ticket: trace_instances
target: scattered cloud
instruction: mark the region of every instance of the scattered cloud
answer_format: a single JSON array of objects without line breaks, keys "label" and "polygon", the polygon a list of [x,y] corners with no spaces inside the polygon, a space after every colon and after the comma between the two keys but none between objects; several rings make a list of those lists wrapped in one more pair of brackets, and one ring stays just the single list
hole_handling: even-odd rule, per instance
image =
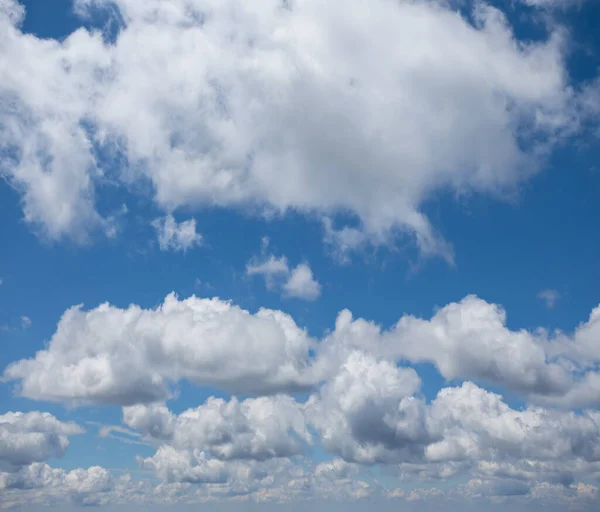
[{"label": "scattered cloud", "polygon": [[194,218],[178,223],[171,214],[164,217],[154,220],[152,224],[157,232],[160,251],[166,251],[185,252],[193,247],[201,245],[203,238],[200,234],[196,232],[196,222]]},{"label": "scattered cloud", "polygon": [[[553,20],[558,10],[575,7],[585,0],[523,0],[546,35],[521,41],[501,10],[477,1],[458,12],[451,2],[426,1],[348,0],[343,9],[328,0],[242,2],[238,0],[74,0],[74,12],[91,22],[102,10],[119,23],[113,33],[83,27],[57,40],[24,33],[24,7],[14,0],[0,0],[0,177],[15,190],[25,223],[43,240],[89,243],[98,235],[118,240],[130,211],[155,236],[159,250],[185,253],[205,243],[196,222],[202,211],[226,210],[274,219],[291,212],[321,226],[324,245],[343,264],[355,251],[412,242],[423,256],[439,256],[452,266],[455,251],[426,213],[430,198],[483,196],[500,201],[516,197],[524,183],[542,170],[549,154],[573,135],[599,134],[600,81],[576,82],[568,73],[572,34]],[[178,297],[172,292],[161,303],[78,305],[65,310],[49,340],[27,359],[9,359],[0,382],[14,387],[14,402],[27,407],[26,399],[67,405],[66,417],[94,427],[89,434],[80,424],[56,418],[58,407],[0,414],[0,508],[72,507],[226,506],[227,510],[291,506],[325,510],[370,506],[382,510],[598,510],[600,505],[600,305],[572,330],[510,329],[505,308],[470,294],[425,316],[402,314],[385,326],[342,309],[327,330],[312,333],[284,311],[262,308],[247,311],[230,300]],[[247,262],[245,274],[263,279],[267,289],[284,297],[315,301],[322,295],[322,278],[302,256],[276,253],[264,237],[260,254]],[[51,466],[68,452],[73,436],[88,436],[82,444],[118,445],[138,461],[140,478],[106,467],[77,468],[77,456]],[[15,334],[32,326],[29,316],[16,316],[0,330]],[[550,310],[562,299],[558,290],[544,289],[536,297]],[[432,393],[422,365],[430,365],[443,383]],[[212,286],[193,276],[182,277],[204,291]],[[94,416],[103,405],[122,417]]]},{"label": "scattered cloud", "polygon": [[299,298],[307,300],[315,300],[319,298],[321,294],[321,285],[314,279],[312,269],[305,263],[298,265],[292,269],[286,282],[283,286],[284,292],[286,296]]},{"label": "scattered cloud", "polygon": [[557,290],[551,289],[544,289],[537,293],[537,298],[543,301],[548,309],[553,309],[557,302],[561,298],[560,294]]},{"label": "scattered cloud", "polygon": [[274,291],[281,290],[284,296],[308,300],[315,300],[319,298],[321,294],[321,286],[319,282],[314,279],[313,273],[310,267],[307,263],[300,263],[295,267],[290,269],[286,256],[277,257],[272,254],[268,254],[269,238],[263,238],[262,243],[262,254],[260,258],[255,258],[246,265],[246,275],[251,276],[260,275],[264,277],[267,289]]}]

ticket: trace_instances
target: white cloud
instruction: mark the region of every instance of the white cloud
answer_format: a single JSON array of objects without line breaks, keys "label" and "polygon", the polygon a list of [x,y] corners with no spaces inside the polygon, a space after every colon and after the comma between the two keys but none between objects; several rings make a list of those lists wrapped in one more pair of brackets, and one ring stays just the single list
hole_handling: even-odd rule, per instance
[{"label": "white cloud", "polygon": [[199,385],[216,386],[239,392],[299,389],[309,386],[313,381],[307,369],[309,353],[314,341],[289,316],[279,311],[263,309],[253,314],[218,299],[199,299],[195,297],[180,301],[172,293],[158,308],[145,310],[133,305],[125,310],[105,304],[89,311],[74,306],[63,315],[47,349],[38,352],[34,359],[16,362],[5,370],[4,379],[21,380],[20,393],[31,398],[54,401],[115,403],[124,405],[162,400],[171,395],[170,386],[185,378]]},{"label": "white cloud", "polygon": [[305,263],[303,263],[298,265],[290,272],[288,280],[283,286],[284,293],[288,296],[309,300],[315,300],[320,297],[321,291],[321,285],[314,279],[312,269]]},{"label": "white cloud", "polygon": [[30,327],[32,323],[32,321],[29,317],[25,316],[21,316],[20,320],[21,322],[21,327],[22,329],[26,329]]},{"label": "white cloud", "polygon": [[69,446],[69,436],[81,434],[85,431],[75,423],[63,423],[50,414],[35,411],[26,413],[18,412],[9,412],[0,416],[0,470],[14,469],[36,462],[41,462],[53,456],[61,457]]},{"label": "white cloud", "polygon": [[552,309],[560,298],[560,294],[557,290],[549,289],[544,289],[537,293],[537,298],[543,301],[548,309]]},{"label": "white cloud", "polygon": [[422,404],[412,396],[420,389],[420,379],[412,368],[400,369],[388,361],[378,361],[368,356],[355,351],[341,367],[339,373],[321,389],[318,395],[313,396],[306,406],[309,420],[319,431],[325,448],[349,461],[370,464],[377,462],[391,462],[416,458],[420,460],[429,436],[426,427]]},{"label": "white cloud", "polygon": [[300,441],[310,442],[310,435],[307,430],[302,409],[292,397],[285,396],[251,398],[240,402],[235,397],[228,401],[209,397],[206,403],[194,409],[189,409],[177,415],[172,414],[164,405],[139,405],[123,408],[123,422],[131,428],[138,430],[150,439],[168,444],[179,450],[199,450],[206,451],[218,459],[256,459],[260,460],[277,457],[287,457],[302,454],[304,446]]},{"label": "white cloud", "polygon": [[310,506],[313,511],[359,510],[366,505],[360,499],[371,498],[370,504],[382,511],[402,510],[423,511],[435,509],[470,511],[482,510],[511,510],[523,512],[541,507],[550,511],[573,509],[584,512],[596,510],[599,498],[597,487],[580,481],[567,485],[538,482],[516,482],[508,478],[475,477],[456,488],[441,490],[424,481],[421,487],[408,490],[398,489],[389,490],[361,479],[355,466],[336,459],[313,466],[309,464],[294,464],[287,460],[270,461],[266,463],[208,461],[198,452],[193,457],[166,448],[150,458],[142,459],[141,463],[164,476],[163,484],[155,485],[148,479],[134,479],[128,474],[118,477],[100,466],[67,471],[36,463],[12,474],[0,473],[0,508],[18,507],[27,508],[51,505],[53,510],[70,505],[77,507],[95,505],[136,510],[159,504],[175,511],[184,510],[194,505],[212,510],[235,511],[260,509],[267,511]]},{"label": "white cloud", "polygon": [[184,252],[202,243],[203,237],[196,230],[196,222],[194,218],[177,223],[172,215],[168,215],[163,218],[157,219],[151,223],[157,232],[160,250],[165,251],[179,251]]},{"label": "white cloud", "polygon": [[267,237],[262,239],[261,258],[253,258],[246,266],[246,275],[251,276],[260,275],[264,277],[267,289],[274,291],[280,289],[284,296],[297,298],[307,300],[315,300],[319,298],[321,293],[321,286],[319,282],[314,279],[313,273],[308,263],[301,263],[291,269],[285,256],[277,257],[272,254],[268,254],[269,241]]},{"label": "white cloud", "polygon": [[129,405],[163,400],[171,395],[170,386],[184,380],[238,392],[271,392],[307,389],[335,374],[353,350],[394,362],[432,363],[448,381],[460,379],[493,383],[522,394],[526,398],[541,404],[569,407],[589,407],[598,404],[600,375],[596,370],[600,355],[596,341],[600,326],[600,306],[571,334],[521,330],[513,331],[506,327],[506,312],[499,306],[471,296],[441,308],[428,320],[405,314],[389,331],[363,319],[354,319],[347,309],[339,314],[333,331],[319,341],[312,338],[284,312],[262,309],[254,315],[220,299],[199,299],[195,297],[180,301],[170,294],[159,308],[146,310],[133,305],[124,310],[105,304],[87,312],[76,306],[64,314],[47,349],[38,352],[34,359],[15,362],[4,371],[4,380],[20,381],[19,392],[30,398],[71,402],[105,402]]},{"label": "white cloud", "polygon": [[271,254],[268,258],[263,261],[252,261],[246,265],[246,272],[248,276],[261,275],[264,277],[267,288],[271,290],[276,289],[279,279],[289,277],[290,272],[286,256],[283,256],[278,258]]},{"label": "white cloud", "polygon": [[[414,370],[402,368],[356,353],[351,355],[338,374],[310,399],[306,408],[308,420],[318,430],[325,448],[349,461],[365,464],[386,463],[434,464],[448,462],[467,463],[460,471],[478,470],[477,461],[485,461],[489,468],[492,463],[546,462],[553,461],[575,470],[574,461],[600,462],[600,413],[593,411],[578,414],[534,407],[518,410],[512,409],[497,395],[468,382],[459,387],[442,389],[429,405],[415,394],[419,388],[420,381]],[[585,463],[577,473],[588,474]],[[493,474],[501,476],[499,468]],[[543,471],[538,468],[538,478]],[[514,477],[524,477],[515,472]]]},{"label": "white cloud", "polygon": [[[375,243],[385,243],[399,230],[413,235],[423,252],[449,254],[446,246],[421,210],[422,203],[439,189],[503,196],[538,169],[539,141],[554,141],[576,124],[563,59],[563,37],[560,31],[539,43],[517,41],[502,13],[478,2],[472,24],[442,3],[353,0],[344,10],[325,0],[304,0],[283,5],[279,0],[248,3],[238,1],[77,0],[80,13],[91,5],[117,8],[125,23],[112,44],[103,41],[100,33],[80,29],[61,41],[43,40],[24,34],[16,27],[20,8],[11,0],[4,0],[0,18],[0,95],[8,108],[1,111],[0,145],[10,148],[0,165],[0,171],[22,194],[26,221],[38,225],[49,238],[73,237],[82,240],[94,227],[111,232],[110,217],[98,211],[96,199],[106,179],[125,186],[150,180],[158,206],[169,212],[177,208],[211,206],[278,211],[292,210],[324,216],[350,212],[360,220],[358,230]],[[94,156],[93,147],[124,157],[126,164],[110,170]]]},{"label": "white cloud", "polygon": [[[341,351],[358,348],[393,360],[417,363],[433,363],[445,379],[475,379],[497,383],[524,394],[546,396],[549,401],[556,400],[573,388],[575,377],[561,357],[575,357],[574,347],[584,345],[582,328],[577,332],[573,340],[562,337],[554,345],[545,332],[511,331],[506,326],[506,313],[500,306],[488,303],[474,296],[467,296],[460,302],[450,304],[438,310],[429,321],[405,314],[389,331],[382,331],[379,326],[361,319],[354,320],[350,311],[344,311],[339,314],[334,332],[329,335],[325,347],[331,347],[326,358],[335,359]],[[594,360],[600,356],[589,347],[589,352],[580,361],[581,368],[585,370],[584,359]]]}]

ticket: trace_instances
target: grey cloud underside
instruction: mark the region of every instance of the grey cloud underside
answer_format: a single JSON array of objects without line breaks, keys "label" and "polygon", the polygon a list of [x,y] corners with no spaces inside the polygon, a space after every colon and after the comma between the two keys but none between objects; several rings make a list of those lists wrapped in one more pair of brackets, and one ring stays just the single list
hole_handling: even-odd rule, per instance
[{"label": "grey cloud underside", "polygon": [[84,429],[73,423],[65,423],[58,420],[53,416],[47,413],[33,412],[26,413],[16,412],[8,412],[0,416],[0,470],[15,470],[35,462],[42,462],[52,456],[63,456],[69,445],[69,436],[85,433]]},{"label": "grey cloud underside", "polygon": [[[537,170],[542,155],[579,127],[581,100],[574,92],[564,67],[565,33],[554,29],[546,41],[527,43],[517,40],[500,11],[478,3],[470,22],[437,2],[353,1],[343,10],[324,0],[243,2],[239,1],[189,0],[77,0],[78,13],[85,14],[89,8],[114,8],[124,24],[111,44],[100,33],[80,29],[62,41],[37,39],[18,30],[19,10],[13,0],[4,0],[0,18],[1,145],[10,157],[2,160],[0,171],[22,194],[25,219],[51,239],[67,237],[85,241],[95,229],[115,234],[115,212],[98,212],[96,199],[106,181],[132,189],[146,180],[152,184],[156,204],[168,213],[178,208],[214,206],[284,212],[291,209],[321,217],[350,212],[360,219],[359,229],[332,231],[327,238],[342,244],[341,251],[368,240],[385,244],[398,229],[412,234],[424,253],[440,253],[451,260],[451,251],[420,210],[421,203],[439,189],[504,196]],[[126,165],[113,166],[95,156],[99,153],[120,158]]]}]

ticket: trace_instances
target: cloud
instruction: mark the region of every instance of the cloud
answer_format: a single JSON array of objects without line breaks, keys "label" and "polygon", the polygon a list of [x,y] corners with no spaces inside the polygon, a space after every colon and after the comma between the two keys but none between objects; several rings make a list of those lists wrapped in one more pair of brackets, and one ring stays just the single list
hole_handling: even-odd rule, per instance
[{"label": "cloud", "polygon": [[[563,360],[553,354],[554,350],[562,351],[567,358],[574,343],[566,338],[552,345],[547,335],[539,332],[511,331],[506,326],[506,312],[498,305],[488,303],[474,296],[467,296],[462,301],[450,304],[440,309],[428,320],[405,314],[389,331],[382,331],[379,326],[361,319],[354,320],[350,311],[342,311],[337,318],[335,330],[328,336],[325,346],[332,347],[329,357],[335,359],[340,350],[361,349],[397,361],[408,361],[414,363],[432,363],[446,380],[463,379],[475,379],[500,384],[512,390],[529,395],[547,396],[551,400],[568,392],[574,384],[574,377]],[[594,359],[598,354],[591,354],[587,356]]]},{"label": "cloud", "polygon": [[30,327],[32,323],[32,321],[29,317],[25,316],[21,316],[20,320],[21,322],[21,327],[22,329],[26,329]]},{"label": "cloud", "polygon": [[560,298],[560,294],[557,290],[549,289],[544,289],[537,293],[537,298],[545,302],[545,304],[548,309],[552,309]]},{"label": "cloud", "polygon": [[111,233],[110,216],[97,207],[106,182],[132,190],[134,184],[150,182],[156,205],[168,213],[178,208],[218,207],[267,212],[295,211],[323,218],[349,213],[358,220],[357,230],[374,243],[387,243],[399,232],[411,235],[424,253],[448,255],[448,247],[422,211],[422,204],[438,190],[505,197],[539,168],[540,156],[578,124],[563,57],[564,33],[551,30],[547,41],[519,42],[500,10],[478,3],[468,19],[439,3],[352,0],[347,9],[338,9],[325,0],[309,0],[283,4],[278,0],[248,4],[237,0],[192,2],[188,1],[78,0],[77,12],[106,7],[113,9],[124,22],[113,41],[104,41],[100,32],[78,29],[63,40],[44,40],[22,33],[18,27],[21,9],[14,1],[4,0],[0,23],[2,102],[0,144],[6,149],[0,171],[22,195],[24,218],[52,240],[67,237],[83,241],[96,229]]},{"label": "cloud", "polygon": [[13,471],[23,466],[36,462],[41,462],[53,456],[59,457],[64,454],[69,445],[69,436],[81,434],[85,432],[82,428],[73,423],[63,423],[50,414],[35,411],[26,413],[18,412],[9,412],[0,416],[0,470],[9,470]]},{"label": "cloud", "polygon": [[402,509],[412,511],[439,510],[476,511],[484,507],[491,510],[564,510],[571,507],[583,511],[595,511],[598,504],[598,488],[594,485],[578,482],[569,485],[517,482],[507,478],[474,478],[456,488],[441,490],[426,483],[410,490],[396,489],[388,490],[361,479],[352,465],[336,459],[315,465],[292,463],[288,461],[271,461],[267,463],[215,462],[211,469],[199,452],[192,458],[170,450],[161,450],[160,455],[140,461],[153,469],[158,466],[166,481],[156,485],[148,479],[134,479],[128,474],[118,477],[101,467],[74,470],[69,472],[37,463],[22,469],[16,474],[0,473],[0,506],[30,508],[40,504],[51,505],[53,510],[69,505],[80,506],[99,505],[116,509],[124,506],[132,510],[144,510],[153,505],[161,505],[175,511],[197,506],[216,511],[255,510],[295,510],[309,506],[314,510],[361,510],[365,505],[364,498],[369,498],[369,503],[383,511]]},{"label": "cloud", "polygon": [[323,386],[318,395],[314,395],[307,404],[307,413],[309,420],[319,431],[325,448],[349,461],[367,464],[399,460],[421,459],[424,448],[428,441],[428,435],[425,424],[424,410],[419,401],[412,396],[420,389],[420,378],[412,368],[401,369],[386,361],[377,361],[369,356],[356,352],[349,356],[337,375]]},{"label": "cloud", "polygon": [[416,395],[421,381],[414,370],[395,366],[354,352],[337,375],[309,400],[307,407],[308,421],[316,427],[327,450],[339,455],[346,461],[367,464],[385,463],[390,464],[406,463],[423,464],[446,462],[467,462],[467,469],[476,461],[558,461],[562,463],[574,460],[600,461],[600,414],[594,411],[578,414],[532,407],[519,411],[512,409],[497,395],[468,382],[459,387],[441,389],[435,399],[428,405]]},{"label": "cloud", "polygon": [[600,379],[596,369],[600,356],[596,341],[600,324],[600,306],[571,334],[521,330],[512,331],[506,327],[506,311],[472,295],[441,308],[428,320],[404,314],[388,331],[363,319],[354,319],[347,309],[339,314],[333,330],[320,340],[313,339],[286,314],[280,311],[263,309],[253,314],[218,299],[189,298],[181,301],[171,293],[157,309],[143,309],[135,305],[122,309],[105,304],[88,311],[73,307],[63,315],[47,349],[39,351],[33,359],[17,361],[5,368],[4,381],[19,381],[18,391],[25,397],[71,403],[90,402],[130,405],[164,400],[172,395],[172,386],[182,380],[237,392],[285,392],[294,389],[310,389],[334,375],[350,354],[357,351],[395,363],[432,363],[446,380],[472,380],[493,383],[514,391],[535,403],[568,407],[586,407],[597,405]]},{"label": "cloud", "polygon": [[262,254],[261,258],[253,258],[246,266],[246,272],[247,276],[263,275],[267,289],[274,291],[280,289],[284,296],[308,300],[315,300],[319,298],[321,294],[321,286],[319,282],[314,279],[313,273],[310,267],[307,263],[301,263],[290,270],[286,256],[277,257],[272,254],[268,254],[269,241],[267,237],[262,239]]},{"label": "cloud", "polygon": [[320,297],[321,291],[321,285],[314,279],[312,269],[305,263],[301,263],[291,270],[289,277],[283,288],[285,294],[290,297],[294,297],[309,300],[315,300]]},{"label": "cloud", "polygon": [[116,477],[107,469],[97,466],[93,466],[87,469],[78,468],[71,471],[53,468],[44,463],[35,463],[20,469],[14,473],[0,473],[0,507],[5,508],[28,506],[43,504],[42,506],[71,504],[80,507],[103,505],[110,503],[118,503],[124,499],[128,501],[143,498],[144,494],[140,491],[150,494],[151,488],[141,482],[132,483],[129,476]]},{"label": "cloud", "polygon": [[149,439],[165,443],[179,450],[202,450],[221,460],[238,459],[253,459],[262,460],[270,458],[285,457],[302,454],[305,445],[300,441],[310,442],[311,438],[307,429],[302,409],[291,396],[262,397],[240,401],[234,397],[229,401],[212,397],[202,405],[194,409],[189,409],[177,415],[172,414],[164,405],[139,405],[123,408],[123,422],[130,427],[139,431]]},{"label": "cloud", "polygon": [[152,224],[157,232],[160,251],[166,251],[185,252],[195,246],[201,245],[203,238],[200,234],[196,232],[196,222],[194,218],[177,223],[172,215],[167,216],[154,220]]},{"label": "cloud", "polygon": [[163,400],[171,395],[171,385],[185,379],[200,385],[216,386],[239,392],[302,389],[312,384],[312,378],[306,370],[313,341],[289,316],[279,311],[263,309],[253,314],[218,299],[201,299],[194,297],[180,301],[171,293],[157,309],[143,309],[137,306],[122,309],[106,304],[86,312],[77,306],[65,312],[47,349],[38,352],[34,359],[15,362],[4,371],[4,379],[20,381],[19,393],[24,396],[43,400],[88,403],[136,404]]},{"label": "cloud", "polygon": [[280,278],[285,278],[289,276],[290,272],[286,256],[278,258],[272,255],[263,261],[253,261],[247,264],[246,269],[246,274],[250,276],[261,275],[265,278],[265,283],[268,289],[272,290],[276,289],[276,281]]},{"label": "cloud", "polygon": [[584,4],[585,0],[523,0],[525,4],[536,7],[546,9],[567,9],[579,7]]}]

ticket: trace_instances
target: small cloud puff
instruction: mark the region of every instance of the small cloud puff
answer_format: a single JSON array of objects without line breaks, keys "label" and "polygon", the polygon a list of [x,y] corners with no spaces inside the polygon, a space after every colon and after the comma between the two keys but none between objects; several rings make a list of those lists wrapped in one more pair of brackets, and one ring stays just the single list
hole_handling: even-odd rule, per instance
[{"label": "small cloud puff", "polygon": [[280,289],[284,296],[308,300],[315,300],[319,298],[321,294],[321,284],[314,278],[313,273],[308,263],[302,263],[291,269],[285,256],[277,257],[272,254],[267,254],[269,243],[269,239],[265,237],[262,241],[262,255],[260,259],[254,259],[247,264],[246,269],[247,276],[260,275],[264,277],[267,289],[274,291]]},{"label": "small cloud puff", "polygon": [[195,246],[200,246],[204,238],[196,230],[196,222],[194,218],[177,223],[173,216],[170,214],[162,218],[157,218],[152,222],[152,226],[156,229],[157,233],[159,246],[161,251],[185,252]]}]

